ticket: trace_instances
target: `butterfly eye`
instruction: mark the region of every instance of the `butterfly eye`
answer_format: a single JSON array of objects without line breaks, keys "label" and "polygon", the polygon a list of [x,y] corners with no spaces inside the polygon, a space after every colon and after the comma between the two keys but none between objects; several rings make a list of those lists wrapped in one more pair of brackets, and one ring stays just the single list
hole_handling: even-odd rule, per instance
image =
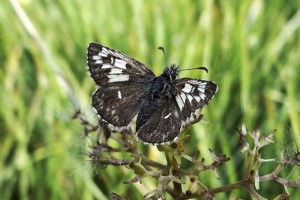
[{"label": "butterfly eye", "polygon": [[174,81],[176,78],[178,74],[178,66],[177,66],[174,64],[173,64],[169,67],[165,68],[163,73],[162,75],[171,81]]},{"label": "butterfly eye", "polygon": [[171,80],[175,80],[177,78],[178,74],[178,69],[177,71],[178,67],[175,68],[173,68],[173,69],[170,74],[171,74]]}]

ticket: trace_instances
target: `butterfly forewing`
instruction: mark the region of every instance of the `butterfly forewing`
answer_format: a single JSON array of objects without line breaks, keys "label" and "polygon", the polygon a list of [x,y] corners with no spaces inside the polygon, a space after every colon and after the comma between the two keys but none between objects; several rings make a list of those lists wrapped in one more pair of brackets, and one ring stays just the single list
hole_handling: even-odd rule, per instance
[{"label": "butterfly forewing", "polygon": [[92,104],[98,115],[101,119],[112,125],[115,130],[121,131],[127,129],[134,116],[137,114],[141,104],[141,98],[147,90],[151,82],[155,77],[151,70],[141,63],[121,53],[96,43],[92,43],[88,45],[87,60],[88,69],[91,75],[91,76],[99,87],[94,94],[92,98]]},{"label": "butterfly forewing", "polygon": [[[204,81],[196,79],[182,78],[184,79],[178,79],[173,82],[171,89],[173,93],[172,97],[164,96],[164,98],[156,100],[146,99],[145,101],[146,105],[143,104],[138,116],[138,122],[141,121],[142,125],[137,124],[137,137],[145,143],[156,144],[162,144],[168,142],[173,141],[184,128],[189,125],[197,122],[201,119],[200,112],[210,101],[213,97],[217,89],[217,85],[215,83],[208,81]],[[143,124],[143,119],[148,113],[152,116]],[[157,101],[160,103],[155,103]]]},{"label": "butterfly forewing", "polygon": [[190,124],[198,122],[200,119],[200,111],[210,102],[217,90],[217,85],[210,81],[206,81],[195,79],[185,78],[181,78],[183,79],[178,79],[173,82],[174,90],[175,101],[177,105],[177,109],[178,109],[182,119],[181,130]]},{"label": "butterfly forewing", "polygon": [[125,85],[129,82],[137,83],[141,83],[143,84],[148,81],[155,76],[151,70],[141,63],[129,57],[124,54],[109,48],[96,43],[90,43],[88,47],[87,57],[87,61],[88,69],[92,77],[97,84],[101,86],[112,83],[121,82]]}]

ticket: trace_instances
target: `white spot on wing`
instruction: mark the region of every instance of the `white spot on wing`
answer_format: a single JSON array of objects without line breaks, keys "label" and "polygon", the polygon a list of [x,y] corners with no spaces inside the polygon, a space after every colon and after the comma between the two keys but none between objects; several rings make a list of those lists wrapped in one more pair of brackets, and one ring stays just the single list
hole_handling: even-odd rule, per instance
[{"label": "white spot on wing", "polygon": [[118,91],[118,98],[121,99],[122,99],[122,96],[120,91]]},{"label": "white spot on wing", "polygon": [[107,55],[109,53],[108,49],[107,49],[104,47],[102,47],[102,52],[100,53],[103,53]]},{"label": "white spot on wing", "polygon": [[103,64],[102,69],[107,69],[112,68],[112,65],[110,64]]},{"label": "white spot on wing", "polygon": [[181,98],[180,95],[177,95],[176,97],[176,101],[180,109],[181,111],[184,105],[184,103]]},{"label": "white spot on wing", "polygon": [[110,74],[109,76],[108,74],[109,81],[107,82],[121,82],[128,81],[129,79],[129,75],[121,74],[120,75],[114,74]]},{"label": "white spot on wing", "polygon": [[200,94],[200,98],[204,100],[206,98],[205,94],[201,93]]},{"label": "white spot on wing", "polygon": [[107,57],[107,54],[102,52],[101,51],[98,55],[100,56],[98,57]]},{"label": "white spot on wing", "polygon": [[122,69],[126,69],[126,64],[128,64],[124,61],[119,59],[115,59],[115,66]]},{"label": "white spot on wing", "polygon": [[186,93],[190,93],[192,90],[193,86],[189,84],[185,84],[185,87],[181,90]]},{"label": "white spot on wing", "polygon": [[198,87],[199,92],[201,93],[205,93],[205,88],[203,87]]},{"label": "white spot on wing", "polygon": [[98,60],[102,58],[101,57],[97,55],[94,55],[92,59],[94,60]]},{"label": "white spot on wing", "polygon": [[170,113],[163,118],[166,119],[170,117],[171,113]]},{"label": "white spot on wing", "polygon": [[112,68],[110,72],[108,73],[111,74],[122,74],[123,70],[118,68]]},{"label": "white spot on wing", "polygon": [[185,103],[186,98],[187,98],[185,94],[183,93],[180,94],[183,104],[184,103]]},{"label": "white spot on wing", "polygon": [[101,60],[97,60],[96,59],[95,64],[102,64],[104,62]]},{"label": "white spot on wing", "polygon": [[201,98],[198,96],[194,96],[195,100],[198,102],[200,102]]},{"label": "white spot on wing", "polygon": [[206,87],[207,83],[208,82],[202,82],[199,84],[198,82],[198,85],[203,87],[204,89]]},{"label": "white spot on wing", "polygon": [[187,94],[186,96],[187,96],[190,103],[192,102],[193,97],[191,95]]}]

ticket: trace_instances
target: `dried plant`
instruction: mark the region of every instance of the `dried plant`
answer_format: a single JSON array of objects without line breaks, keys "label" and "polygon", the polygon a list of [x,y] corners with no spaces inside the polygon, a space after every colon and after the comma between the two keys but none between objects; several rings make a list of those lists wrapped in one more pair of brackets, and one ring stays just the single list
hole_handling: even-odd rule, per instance
[{"label": "dried plant", "polygon": [[[105,166],[111,165],[114,166],[122,166],[126,167],[134,172],[135,176],[129,179],[124,181],[124,185],[136,182],[141,182],[146,177],[152,177],[157,180],[157,186],[155,190],[147,192],[144,196],[145,199],[166,199],[165,194],[167,193],[175,199],[185,199],[196,198],[213,199],[215,194],[223,192],[227,192],[236,189],[246,189],[253,199],[266,199],[259,194],[259,190],[261,182],[272,181],[279,183],[285,188],[285,193],[279,195],[274,199],[289,199],[288,187],[300,187],[300,176],[295,180],[288,179],[289,177],[284,178],[280,176],[280,172],[288,165],[295,167],[299,166],[300,160],[300,152],[293,152],[291,156],[286,156],[283,147],[282,156],[279,161],[275,158],[265,159],[260,150],[264,147],[274,143],[274,132],[266,136],[261,134],[258,130],[249,132],[244,125],[239,129],[236,130],[238,134],[241,147],[241,151],[245,156],[245,167],[242,179],[237,182],[215,188],[210,188],[202,183],[198,175],[202,172],[208,170],[212,172],[213,177],[220,179],[216,169],[231,159],[224,155],[218,156],[213,150],[209,149],[210,154],[214,161],[211,163],[205,163],[205,159],[200,156],[199,150],[193,156],[187,155],[184,151],[183,142],[189,138],[187,135],[180,138],[175,142],[165,145],[157,146],[157,150],[164,153],[167,164],[162,164],[143,155],[139,150],[137,146],[138,143],[132,134],[121,134],[113,133],[102,123],[93,126],[79,110],[72,118],[79,119],[84,129],[85,135],[95,134],[96,138],[86,154],[92,166],[98,165]],[[260,175],[260,168],[262,164],[267,162],[271,162],[277,165],[268,174]],[[115,153],[125,153],[129,154],[130,159],[121,159],[114,157]],[[187,169],[182,169],[181,164],[184,158],[193,164]],[[110,199],[128,199],[112,192]],[[109,145],[109,140],[113,140],[118,143],[118,147],[113,147]],[[183,191],[183,184],[189,184],[188,190]]]}]

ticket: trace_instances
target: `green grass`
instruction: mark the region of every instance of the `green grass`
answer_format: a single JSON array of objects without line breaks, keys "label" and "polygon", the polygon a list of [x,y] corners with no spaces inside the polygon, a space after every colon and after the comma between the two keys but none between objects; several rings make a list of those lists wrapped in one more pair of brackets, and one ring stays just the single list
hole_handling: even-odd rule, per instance
[{"label": "green grass", "polygon": [[[239,1],[116,1],[19,1],[11,0],[0,2],[0,189],[1,199],[106,199],[111,191],[122,195],[131,194],[131,198],[141,198],[154,183],[123,185],[123,181],[129,178],[132,172],[122,168],[114,168],[100,169],[96,175],[91,175],[81,153],[84,145],[82,141],[82,128],[77,121],[68,120],[74,110],[74,103],[93,118],[89,101],[95,85],[87,73],[85,56],[87,44],[94,41],[121,51],[146,64],[158,75],[162,71],[164,64],[162,53],[156,48],[164,45],[169,62],[179,64],[182,68],[204,66],[209,69],[209,73],[199,72],[183,72],[181,76],[199,77],[216,82],[220,88],[215,98],[203,112],[205,121],[213,121],[209,124],[197,124],[187,130],[194,140],[189,142],[198,147],[205,157],[208,147],[233,159],[221,168],[221,180],[214,180],[201,176],[204,182],[213,187],[241,179],[244,164],[235,128],[244,123],[250,129],[260,129],[267,134],[277,128],[276,137],[278,142],[264,151],[267,158],[280,157],[280,149],[290,129],[300,148],[300,91],[300,1],[271,1],[253,0]],[[274,198],[274,191],[283,192],[283,186],[269,182],[262,183],[261,194],[269,198]],[[249,195],[244,191],[238,190],[231,193],[218,195],[217,198],[248,199]],[[300,195],[300,187],[288,189],[293,198]],[[155,149],[151,147],[149,154],[159,156]],[[270,170],[271,165],[263,170]],[[191,152],[196,149],[186,149]]]}]

